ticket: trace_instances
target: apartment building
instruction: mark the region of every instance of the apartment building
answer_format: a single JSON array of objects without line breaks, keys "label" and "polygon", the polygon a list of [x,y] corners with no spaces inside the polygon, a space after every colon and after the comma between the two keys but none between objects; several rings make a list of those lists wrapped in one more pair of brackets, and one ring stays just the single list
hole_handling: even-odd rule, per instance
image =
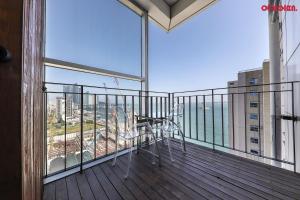
[{"label": "apartment building", "polygon": [[81,91],[80,92],[80,87],[75,85],[65,85],[63,88],[63,92],[66,93],[68,93],[67,98],[71,98],[73,103],[76,105],[79,105],[80,103],[80,95],[79,95]]},{"label": "apartment building", "polygon": [[70,98],[67,94],[66,98],[64,97],[58,96],[60,97],[56,97],[56,103],[55,101],[56,109],[56,118],[58,122],[64,120],[66,114],[66,117],[72,117],[73,111],[73,107],[74,107],[73,103],[72,98]]},{"label": "apartment building", "polygon": [[[238,72],[238,80],[228,82],[228,100],[229,132],[231,145],[236,149],[257,155],[264,154],[264,150],[269,143],[265,144],[266,138],[264,137],[265,133],[265,126],[268,127],[270,123],[264,118],[269,118],[267,113],[264,113],[264,108],[269,106],[267,92],[263,92],[267,89],[260,85],[268,81],[268,65],[269,61],[265,60],[262,68]],[[266,127],[266,131],[270,130]]]}]

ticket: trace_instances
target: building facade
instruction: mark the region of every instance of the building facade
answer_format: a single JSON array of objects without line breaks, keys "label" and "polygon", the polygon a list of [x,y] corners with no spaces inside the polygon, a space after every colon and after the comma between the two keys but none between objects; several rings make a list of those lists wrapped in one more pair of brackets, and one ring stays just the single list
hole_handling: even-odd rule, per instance
[{"label": "building facade", "polygon": [[269,144],[265,144],[265,126],[269,126],[269,122],[264,118],[269,117],[264,112],[264,107],[269,107],[267,92],[263,92],[267,89],[260,85],[264,83],[268,80],[268,61],[264,61],[262,68],[243,71],[238,73],[238,80],[228,82],[228,99],[229,133],[232,147],[236,149],[257,155],[264,155],[264,149],[266,149]]}]

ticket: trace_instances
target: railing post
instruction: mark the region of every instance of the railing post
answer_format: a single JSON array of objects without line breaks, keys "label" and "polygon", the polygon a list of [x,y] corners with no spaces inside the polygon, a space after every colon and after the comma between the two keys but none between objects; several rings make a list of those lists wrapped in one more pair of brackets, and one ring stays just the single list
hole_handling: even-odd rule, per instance
[{"label": "railing post", "polygon": [[[155,110],[156,114],[155,117],[158,118],[158,98],[156,95],[155,100],[155,108],[156,106]],[[156,123],[155,127],[156,125],[156,133],[155,137],[158,138],[158,130],[157,129],[158,125]],[[147,143],[145,144],[148,144],[148,140]]]},{"label": "railing post", "polygon": [[[169,109],[169,115],[170,115],[172,108],[173,110],[174,104],[174,94],[173,92],[170,96],[171,100],[170,98]],[[174,119],[174,112],[172,112],[172,121],[176,121]],[[172,136],[174,138],[175,133],[173,129]]]},{"label": "railing post", "polygon": [[260,129],[261,125],[261,98],[260,100],[261,96],[260,94],[262,93],[257,93],[258,95],[258,106],[259,120],[259,156],[262,156],[261,149],[262,144],[260,143],[262,143],[261,140],[262,142],[261,135],[261,127]]},{"label": "railing post", "polygon": [[[181,122],[179,120],[178,114],[177,116],[177,121],[176,119],[177,123],[180,123],[180,126],[181,124]],[[177,105],[180,105],[178,104],[180,103],[180,99],[178,96],[177,99]],[[180,106],[177,106],[177,113],[179,113],[179,107]],[[180,130],[177,130],[177,135],[179,135]],[[183,127],[182,125],[181,127]],[[175,109],[175,108],[174,107],[174,109]],[[174,111],[175,113],[175,110]],[[173,117],[174,119],[174,116]],[[184,116],[183,117],[184,119]],[[179,121],[179,122],[178,122],[178,121]]]},{"label": "railing post", "polygon": [[222,135],[222,147],[224,147],[224,105],[223,94],[221,94],[221,121],[222,119],[221,123]]},{"label": "railing post", "polygon": [[189,138],[192,139],[191,128],[191,96],[189,96]]},{"label": "railing post", "polygon": [[80,150],[81,154],[80,159],[80,173],[84,172],[83,171],[83,98],[84,100],[83,95],[83,87],[81,84],[80,88],[81,86],[81,109],[80,107],[81,111],[81,115],[80,126],[81,127],[80,134],[81,134],[80,141]]},{"label": "railing post", "polygon": [[273,103],[274,109],[274,130],[273,128],[274,132],[273,130],[274,134],[273,132],[274,136],[274,145],[273,143],[274,149],[274,157],[276,160],[278,156],[277,155],[277,138],[276,131],[277,125],[276,121],[277,117],[276,106],[276,91],[273,91],[273,96],[274,102],[273,100],[274,105]]},{"label": "railing post", "polygon": [[43,89],[44,97],[44,157],[45,155],[44,161],[45,161],[44,163],[45,167],[44,165],[45,171],[45,176],[47,176],[48,172],[47,166],[48,168],[47,161],[47,152],[48,148],[47,137],[48,136],[47,131],[48,119],[48,115],[47,111],[48,112],[47,108],[48,100],[47,89],[44,84],[42,91]]},{"label": "railing post", "polygon": [[108,103],[108,96],[109,95],[105,94],[105,135],[106,141],[105,139],[105,144],[106,156],[108,153],[108,111],[109,113],[108,106],[109,106]]},{"label": "railing post", "polygon": [[118,122],[119,122],[117,117],[118,115],[119,108],[118,107],[118,95],[115,95],[115,109],[116,107],[115,113],[116,111],[115,116],[115,131],[116,129],[115,134],[115,150],[117,150],[118,146],[118,131],[120,131],[119,128]]},{"label": "railing post", "polygon": [[232,147],[234,151],[235,149],[235,123],[234,119],[235,121],[234,108],[234,93],[231,93],[231,103],[232,101],[231,105],[232,103],[231,107],[232,121],[232,133],[233,141],[232,139],[233,144]]},{"label": "railing post", "polygon": [[142,94],[140,90],[139,93],[139,115],[142,115]]},{"label": "railing post", "polygon": [[204,142],[206,142],[206,97],[204,93],[203,98],[203,130]]},{"label": "railing post", "polygon": [[212,122],[213,136],[213,150],[215,150],[215,126],[214,113],[215,115],[214,110],[214,89],[211,90],[212,94]]},{"label": "railing post", "polygon": [[[125,123],[124,124],[124,131],[126,131],[127,127],[127,123],[130,123],[128,122],[127,121],[127,117],[126,119],[127,111],[127,105],[126,107],[127,101],[127,97],[125,94],[123,97],[123,101],[124,107],[123,108],[125,113],[124,118]],[[125,139],[125,149],[127,149],[127,142]]]},{"label": "railing post", "polygon": [[97,97],[95,93],[94,95],[94,159],[95,159],[97,158],[96,153],[96,146],[97,130],[97,115],[96,117],[97,113]]},{"label": "railing post", "polygon": [[64,100],[65,100],[64,104],[65,108],[65,113],[63,114],[65,114],[64,118],[65,122],[64,131],[64,141],[65,139],[64,144],[64,154],[65,158],[64,167],[66,171],[67,166],[66,168],[67,164],[67,159],[66,154],[67,156],[66,150],[66,146],[67,140],[66,142],[67,138],[66,136],[67,134],[67,116],[66,118],[67,112],[67,95],[68,94],[64,93]]},{"label": "railing post", "polygon": [[295,113],[294,104],[294,82],[290,83],[293,85],[291,85],[292,89],[292,110],[293,126],[292,124],[293,128],[292,130],[293,132],[293,151],[294,167],[294,171],[296,174],[296,167],[297,167],[296,163],[297,165],[296,160],[296,149],[295,144],[296,146],[295,129],[295,115],[294,111]]},{"label": "railing post", "polygon": [[244,126],[245,126],[244,130],[245,138],[244,140],[245,144],[245,153],[249,152],[248,151],[247,138],[247,95],[245,90],[244,97]]},{"label": "railing post", "polygon": [[198,142],[199,138],[198,127],[199,129],[198,125],[199,127],[198,122],[198,96],[196,96],[196,104],[195,102],[196,106],[195,104],[196,112],[196,125],[195,123],[196,127],[196,139]]},{"label": "railing post", "polygon": [[[168,93],[168,114],[170,114],[171,98],[171,93]],[[166,112],[166,114],[167,114],[167,113]]]},{"label": "railing post", "polygon": [[186,120],[185,119],[186,115],[185,100],[185,96],[181,97],[183,98],[183,127],[182,125],[183,129],[184,137],[186,136],[186,129],[185,131],[186,123],[185,125]]}]

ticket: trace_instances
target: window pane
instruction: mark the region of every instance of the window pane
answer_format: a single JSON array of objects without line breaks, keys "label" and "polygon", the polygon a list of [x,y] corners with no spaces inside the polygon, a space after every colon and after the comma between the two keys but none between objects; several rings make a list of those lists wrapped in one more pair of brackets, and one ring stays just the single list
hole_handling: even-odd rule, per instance
[{"label": "window pane", "polygon": [[[57,68],[50,67],[46,66],[45,69],[45,81],[48,82],[65,83],[69,84],[97,86],[103,87],[114,88],[126,88],[135,89],[137,90],[141,88],[141,84],[139,81],[135,81],[122,79],[116,79],[112,77],[97,75],[95,74],[85,73],[69,70]],[[69,87],[65,86],[63,91],[62,89],[61,91],[74,93],[80,93],[80,87]],[[79,100],[77,96],[73,96],[73,101],[77,102],[78,104]],[[106,94],[108,92],[113,92],[111,91],[102,91],[103,94]],[[118,92],[119,96],[125,92],[122,93]],[[52,89],[54,88],[50,88],[48,89]],[[47,86],[50,87],[50,85]]]},{"label": "window pane", "polygon": [[141,17],[123,5],[119,2],[115,0],[46,0],[46,57],[72,62],[80,64],[112,70],[135,75],[140,75],[141,63]]}]

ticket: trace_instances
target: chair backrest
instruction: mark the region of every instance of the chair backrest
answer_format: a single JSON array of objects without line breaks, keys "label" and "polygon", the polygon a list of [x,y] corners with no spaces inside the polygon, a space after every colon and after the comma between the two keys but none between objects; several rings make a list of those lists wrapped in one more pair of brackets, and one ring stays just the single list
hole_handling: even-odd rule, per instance
[{"label": "chair backrest", "polygon": [[168,117],[168,120],[170,120],[174,121],[176,117],[178,122],[179,121],[181,120],[179,119],[183,117],[183,110],[184,106],[183,103],[178,103],[180,104],[175,104],[171,110],[170,109],[170,113]]},{"label": "chair backrest", "polygon": [[165,124],[165,129],[168,129],[168,131],[172,131],[176,130],[181,129],[181,122],[183,119],[183,114],[184,104],[182,103],[178,103],[177,105],[176,103],[170,111],[170,114],[168,115],[167,120],[166,119],[167,124]]},{"label": "chair backrest", "polygon": [[137,130],[136,122],[135,120],[134,113],[131,114],[133,115],[130,115],[126,112],[124,110],[121,106],[115,106],[113,107],[112,116],[116,123],[117,127],[117,133],[120,134],[120,133],[125,134],[131,134],[132,132]]}]

